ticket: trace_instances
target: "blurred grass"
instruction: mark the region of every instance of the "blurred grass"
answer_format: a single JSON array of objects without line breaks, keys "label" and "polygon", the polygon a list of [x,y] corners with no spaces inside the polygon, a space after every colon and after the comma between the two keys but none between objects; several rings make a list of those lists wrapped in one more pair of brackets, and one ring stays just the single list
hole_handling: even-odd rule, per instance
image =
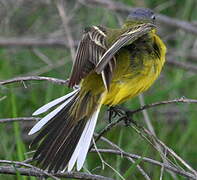
[{"label": "blurred grass", "polygon": [[[24,153],[26,152],[25,147],[22,141],[20,134],[21,132],[20,127],[18,122],[14,122],[13,125],[13,129],[14,133],[13,134],[15,138],[16,148],[17,154],[16,158],[20,161],[21,161],[25,160]],[[13,92],[11,94],[11,98],[12,112],[13,118],[17,117],[17,106],[15,96]],[[20,177],[20,173],[18,171],[17,176],[18,180]],[[23,176],[20,178],[26,180],[28,178]]]},{"label": "blurred grass", "polygon": [[[148,113],[156,131],[157,136],[184,159],[193,167],[197,168],[197,151],[196,147],[197,137],[196,131],[197,123],[196,119],[197,115],[195,104],[177,104],[163,106],[148,110]],[[30,116],[35,109],[49,101],[62,95],[70,91],[67,87],[60,86],[44,82],[33,82],[18,83],[0,87],[0,97],[5,96],[8,97],[0,102],[0,118]],[[2,27],[0,36],[35,36],[44,37],[55,33],[59,30],[62,31],[61,26],[61,22],[55,7],[51,3],[35,3],[29,4],[24,2],[9,15],[9,22],[4,26],[6,20],[2,20],[0,27]],[[197,89],[196,74],[174,67],[166,65],[159,80],[153,86],[149,91],[144,94],[146,103],[150,103],[158,101],[178,98],[184,96],[188,98],[197,98],[196,89]],[[0,47],[0,80],[12,78],[12,77],[24,75],[28,73],[32,74],[39,69],[47,65],[34,53],[32,48],[4,48]],[[32,137],[27,137],[27,133],[33,124],[31,123],[18,123],[12,123],[0,124],[0,137],[2,137],[0,144],[0,159],[4,159],[21,161],[26,158],[25,152],[29,151],[28,146]],[[70,25],[73,30],[73,35],[76,39],[80,39],[83,27],[102,24],[110,27],[115,27],[119,26],[115,13],[101,7],[89,8],[82,5],[73,17]],[[143,6],[155,9],[161,9],[160,12],[175,18],[191,21],[196,21],[197,17],[197,4],[195,0],[175,0],[165,8],[160,8],[167,4],[165,0],[134,1],[126,0],[115,0],[129,5],[138,6]],[[117,144],[126,151],[159,160],[161,160],[158,154],[131,129],[120,125],[109,132],[106,136],[113,142]],[[160,168],[150,165],[139,160],[133,166],[129,161],[117,156],[104,154],[102,157],[127,179],[137,180],[138,179],[144,179],[136,168],[138,163],[142,166],[152,179],[158,179],[160,174]],[[56,68],[40,74],[44,76],[48,76],[65,79],[68,78],[72,63],[69,48],[37,48],[50,59],[53,66],[60,60],[65,60],[65,65]],[[162,39],[164,39],[169,49],[173,48],[180,52],[189,52],[195,46],[196,36],[188,34],[179,30],[174,32],[166,27],[162,27]],[[91,153],[88,157],[86,165],[91,172],[108,176],[117,179],[121,179],[113,170],[106,166],[104,170],[101,169],[101,162],[98,155]],[[105,110],[107,109],[104,107],[100,116],[101,117],[97,126],[97,132],[107,125],[107,121],[103,120],[103,116],[106,117]],[[139,102],[137,97],[125,103],[125,106],[132,109],[139,107]],[[0,179],[10,180],[13,179],[36,179],[21,176],[18,173],[17,176],[0,175]],[[144,123],[142,114],[135,114],[134,119],[142,124]],[[174,179],[165,171],[163,180],[169,180]],[[188,62],[190,60],[183,57],[177,57],[176,60]],[[170,32],[174,34],[175,39],[166,39]],[[105,143],[99,143],[97,147],[106,147]],[[186,178],[176,176],[181,180]],[[122,16],[122,20],[126,17]]]}]

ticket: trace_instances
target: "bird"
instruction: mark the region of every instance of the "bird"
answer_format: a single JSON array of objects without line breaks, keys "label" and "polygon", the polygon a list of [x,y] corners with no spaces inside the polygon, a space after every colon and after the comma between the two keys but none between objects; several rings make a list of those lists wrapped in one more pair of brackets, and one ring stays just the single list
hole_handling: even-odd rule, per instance
[{"label": "bird", "polygon": [[28,135],[38,133],[31,143],[31,147],[36,146],[37,148],[33,156],[33,158],[42,169],[47,169],[48,172],[66,171],[70,172],[75,168],[80,171],[85,161],[89,149],[100,110],[103,104],[112,107],[122,103],[136,96],[145,91],[152,85],[159,75],[165,62],[166,50],[165,44],[157,34],[156,16],[153,11],[147,8],[133,8],[126,19],[122,26],[118,28],[110,28],[102,26],[93,26],[85,28],[77,49],[76,54],[68,84],[68,86],[74,89],[73,91],[44,105],[34,112],[33,115],[36,116],[51,110],[51,111],[32,127]]}]

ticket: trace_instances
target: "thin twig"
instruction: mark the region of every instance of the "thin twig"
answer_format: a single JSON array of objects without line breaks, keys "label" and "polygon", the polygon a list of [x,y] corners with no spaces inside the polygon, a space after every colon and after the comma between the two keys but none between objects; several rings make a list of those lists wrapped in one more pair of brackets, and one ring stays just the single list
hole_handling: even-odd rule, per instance
[{"label": "thin twig", "polygon": [[[163,178],[164,170],[164,166],[161,167],[160,175],[160,179],[158,180],[162,180]],[[167,155],[167,151],[165,149],[164,155],[166,156]]]},{"label": "thin twig", "polygon": [[66,63],[65,60],[58,60],[55,64],[51,65],[46,65],[37,69],[21,75],[22,76],[30,76],[28,75],[33,76],[38,76],[44,73],[46,73],[57,68],[65,66]]},{"label": "thin twig", "polygon": [[173,60],[173,58],[171,57],[167,59],[167,64],[177,67],[187,70],[189,70],[189,71],[197,73],[197,66],[194,64],[190,63],[186,62],[188,63],[184,62],[181,62],[177,60]]},{"label": "thin twig", "polygon": [[66,2],[67,1],[59,0],[57,2],[57,8],[60,16],[62,20],[63,25],[65,32],[68,42],[69,45],[72,58],[73,62],[74,61],[75,55],[74,40],[73,40],[71,31],[69,27],[69,19],[67,18],[68,14],[67,16],[68,13],[66,13],[66,8],[65,10],[64,5]]},{"label": "thin twig", "polygon": [[30,117],[18,117],[16,118],[2,118],[0,119],[0,123],[4,123],[18,121],[38,121],[42,118]]},{"label": "thin twig", "polygon": [[194,173],[196,180],[197,178],[197,171],[194,169],[187,163],[179,156],[170,148],[163,143],[162,141],[157,138],[154,137],[155,140],[164,148],[166,148],[164,149],[168,152],[167,153],[171,155],[181,162],[185,167],[193,173]]},{"label": "thin twig", "polygon": [[57,84],[62,85],[66,85],[68,84],[68,80],[64,80],[50,77],[36,76],[27,76],[25,77],[18,77],[6,80],[0,81],[0,85],[4,85],[17,82],[28,81],[34,80],[43,81],[47,81]]},{"label": "thin twig", "polygon": [[[197,62],[197,52],[196,54],[195,50],[189,50],[187,46],[187,50],[178,49],[171,47],[169,48],[168,49],[167,55],[170,57],[171,56],[172,58],[170,59],[174,59],[174,57],[184,57],[186,59],[191,59],[191,61]],[[176,39],[176,36],[175,37]]]},{"label": "thin twig", "polygon": [[[101,153],[107,153],[114,154],[126,157],[130,157],[134,159],[139,159],[145,162],[151,163],[151,164],[162,167],[163,166],[167,169],[173,172],[175,172],[175,173],[183,176],[189,178],[196,180],[196,177],[192,174],[183,170],[181,170],[161,162],[154,160],[150,158],[143,157],[135,154],[133,154],[126,152],[122,152],[117,150],[109,149],[99,149],[97,150]],[[91,152],[96,152],[96,150],[94,149],[92,149]]]},{"label": "thin twig", "polygon": [[[109,131],[114,127],[120,122],[123,120],[119,119],[116,121],[112,122],[109,124],[102,130],[101,131],[98,135],[96,139],[95,140],[96,143],[103,135]],[[92,147],[91,145],[89,150],[91,150],[93,146]]]},{"label": "thin twig", "polygon": [[[172,27],[179,28],[189,33],[196,34],[197,34],[197,30],[196,26],[189,22],[180,20],[170,17],[160,14],[156,14],[157,16],[157,20],[162,23],[167,24],[167,25]],[[109,9],[115,11],[123,12],[128,14],[134,8],[129,7],[129,6],[124,4],[120,2],[117,2],[109,0],[81,0],[80,2],[84,4],[85,5],[90,5],[97,6],[99,5]]]},{"label": "thin twig", "polygon": [[[156,137],[156,134],[153,126],[149,117],[147,109],[145,109],[142,111],[144,118],[144,120],[146,124],[149,131]],[[162,147],[155,141],[152,142],[155,144],[155,148],[157,148],[157,152],[158,150],[160,156],[161,156],[163,162],[167,164],[169,164],[168,159],[167,161],[166,155],[163,151]],[[145,106],[145,104],[143,95],[142,93],[139,97],[140,104],[141,106]],[[175,174],[172,174],[172,172],[169,173],[174,177],[175,177]],[[161,172],[163,172],[163,166],[161,169]]]},{"label": "thin twig", "polygon": [[[147,127],[152,134],[155,135],[156,135],[155,131],[152,124],[148,115],[147,109],[145,109],[142,111],[144,118],[144,120],[147,126]],[[139,94],[139,98],[140,104],[141,106],[145,106],[144,98],[142,94],[140,96]]]},{"label": "thin twig", "polygon": [[1,98],[0,96],[0,101],[2,101],[8,97],[6,96],[2,96]]},{"label": "thin twig", "polygon": [[[122,108],[123,111],[128,112],[129,112],[130,115],[133,115],[135,113],[142,111],[142,110],[157,106],[166,104],[177,103],[197,103],[197,100],[192,99],[180,98],[181,99],[177,99],[168,101],[164,101],[151,104],[143,106],[137,110],[131,111],[126,108]],[[132,127],[137,130],[136,131],[152,145],[153,145],[153,147],[157,149],[152,142],[153,139],[152,138],[154,137],[154,141],[159,142],[161,141],[159,140],[149,132],[149,131],[144,128],[139,126],[136,123],[134,128],[132,125]],[[106,128],[102,130],[96,139],[96,141],[105,133],[111,129],[112,127],[116,126],[119,122],[123,120],[122,118],[119,118],[117,121],[113,122],[106,127]],[[169,153],[185,165],[185,167],[186,167],[196,175],[196,171],[191,167],[182,159],[178,156],[179,155],[174,156],[174,151],[173,151]],[[144,132],[147,136],[148,134],[148,138],[143,134]],[[162,155],[161,153],[162,157],[163,157],[163,152]],[[167,150],[169,149],[168,147]],[[157,141],[155,140],[157,139]],[[160,144],[162,143],[158,143]],[[163,145],[162,147],[164,147]],[[166,149],[165,147],[164,149]]]},{"label": "thin twig", "polygon": [[[165,152],[166,150],[168,155],[169,154],[174,158],[176,159],[184,165],[187,169],[193,173],[197,180],[197,174],[196,170],[195,170],[179,156],[171,149],[167,146],[155,136],[149,131],[143,127],[139,126],[136,122],[135,124],[132,125],[134,126],[131,126],[140,136],[146,140],[147,140],[152,146],[155,141],[163,148],[164,148]],[[164,159],[165,155],[166,154],[161,153],[160,156],[161,154]],[[168,158],[168,162],[169,162],[173,163],[171,162]],[[156,148],[158,150],[155,146],[152,147]],[[166,158],[167,160],[167,157]]]},{"label": "thin twig", "polygon": [[[7,39],[0,38],[0,47],[13,47],[17,46],[30,47],[43,47],[52,46],[65,47],[70,48],[69,45],[70,44],[65,44],[65,40],[62,39],[64,38],[58,39],[54,38],[42,39],[38,39],[37,37],[33,38],[25,37],[16,38],[18,37],[14,37],[12,38],[5,38]],[[197,66],[194,64],[193,64],[186,62],[181,62],[177,60],[173,60],[178,58],[176,57],[168,56],[167,59],[167,64],[175,66],[183,69],[188,70],[192,72],[197,72]],[[196,58],[196,55],[189,54],[191,55],[186,58]],[[78,43],[78,41],[74,41],[74,44],[75,48],[77,47]],[[184,57],[186,55],[180,55]],[[191,56],[193,57],[190,57]],[[61,67],[61,64],[60,65]]]},{"label": "thin twig", "polygon": [[[157,106],[165,104],[178,103],[197,103],[197,100],[192,99],[180,98],[181,99],[177,99],[168,101],[164,101],[151,104],[143,106],[140,108],[136,110],[132,111],[130,111],[132,114],[133,112],[133,114],[141,111],[148,108]],[[97,141],[103,134],[109,130],[114,126],[118,124],[118,123],[123,120],[121,118],[116,121],[108,125],[98,136],[96,140]],[[179,160],[184,163],[185,166],[193,172],[196,172],[189,166],[178,156],[178,160]],[[143,129],[143,133],[144,132],[151,136],[151,137],[155,137],[151,134],[148,134],[146,130]],[[169,152],[173,155],[175,154],[172,153],[171,149]],[[164,144],[159,141],[161,145],[162,143],[162,145]],[[157,141],[159,140],[156,137]],[[177,154],[175,157],[177,158]],[[123,110],[125,110],[124,108]],[[166,147],[165,148],[166,150]],[[169,148],[168,149],[169,151]]]},{"label": "thin twig", "polygon": [[[130,113],[130,115],[132,115],[139,112],[144,111],[142,110],[147,109],[162,105],[177,103],[197,103],[197,100],[195,99],[189,99],[182,97],[182,98],[171,100],[158,102],[150,104],[144,105],[146,106],[141,106],[141,107],[135,110],[130,110],[124,107],[117,106],[123,111],[126,111]],[[95,140],[97,142],[100,138],[102,136],[112,128],[118,124],[118,123],[122,121],[122,119],[118,119],[118,120],[113,122],[109,124],[100,132],[98,136]]]},{"label": "thin twig", "polygon": [[171,100],[158,102],[142,106],[139,108],[135,110],[131,111],[128,111],[133,114],[139,112],[143,111],[141,110],[152,108],[157,106],[169,104],[180,103],[197,103],[197,100],[195,99],[189,99],[184,97],[180,97],[182,98]]},{"label": "thin twig", "polygon": [[159,153],[162,158],[163,159],[167,160],[163,162],[165,163],[168,162],[167,164],[168,164],[174,167],[178,168],[180,167],[178,167],[166,156],[165,155],[161,150],[160,152],[160,148],[159,150],[156,144],[155,146],[155,142],[152,137],[153,136],[151,133],[151,136],[149,135],[148,136],[147,138],[147,134],[150,134],[148,133],[150,132],[146,129],[140,126],[136,123],[134,125],[133,123],[130,127],[134,129],[137,134],[138,134],[146,141],[158,152],[159,152]]},{"label": "thin twig", "polygon": [[[14,47],[18,46],[33,47],[45,47],[49,46],[56,47],[67,47],[67,44],[65,44],[65,40],[62,38],[48,38],[28,37],[22,37],[20,38],[16,37],[12,37],[6,38],[0,37],[0,47]],[[75,47],[78,43],[79,42],[74,42]]]},{"label": "thin twig", "polygon": [[[4,160],[0,160],[0,163],[6,164],[10,164],[19,166],[23,166],[36,170],[37,172],[49,177],[53,178],[52,179],[58,180],[60,179],[51,174],[46,171],[45,171],[34,166],[23,162],[16,161]],[[4,166],[0,166],[0,171],[1,173],[1,168]],[[16,169],[16,166],[13,167]]]},{"label": "thin twig", "polygon": [[47,56],[38,49],[37,48],[33,48],[32,51],[37,57],[45,63],[50,66],[53,66],[53,64],[51,60],[50,60],[48,56]]},{"label": "thin twig", "polygon": [[[44,173],[31,168],[19,168],[7,166],[0,166],[0,174],[8,174],[17,175],[15,174],[20,173],[20,175],[30,176],[41,177],[51,177],[51,176]],[[68,178],[68,179],[72,178],[86,180],[112,180],[114,179],[98,175],[92,174],[83,173],[79,172],[72,172],[68,173],[57,173],[52,175],[62,179],[63,178]]]},{"label": "thin twig", "polygon": [[104,165],[108,166],[111,170],[112,168],[112,172],[113,171],[117,174],[120,179],[125,180],[125,178],[114,168],[104,160],[99,151],[96,150],[98,149],[94,140],[93,138],[93,144],[96,151],[102,163],[102,170],[104,170]]},{"label": "thin twig", "polygon": [[[121,152],[126,152],[122,149],[117,145],[112,142],[108,139],[104,137],[101,137],[100,140],[110,145],[112,148],[117,150]],[[145,172],[139,164],[136,165],[138,166],[136,166],[141,173],[144,177],[146,180],[151,180],[147,173]],[[135,163],[135,159],[134,161],[133,158],[129,157],[126,157],[127,159],[133,163]],[[97,137],[99,135],[96,133],[93,134]]]}]

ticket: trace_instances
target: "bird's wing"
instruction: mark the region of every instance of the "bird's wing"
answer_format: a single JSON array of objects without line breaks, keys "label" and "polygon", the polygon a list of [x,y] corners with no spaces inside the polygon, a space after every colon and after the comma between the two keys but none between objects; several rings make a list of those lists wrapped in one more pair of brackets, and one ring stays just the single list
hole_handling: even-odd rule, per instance
[{"label": "bird's wing", "polygon": [[[96,26],[91,26],[93,27],[86,28],[85,32],[83,35],[82,39],[79,44],[77,51],[75,60],[71,74],[69,82],[69,86],[72,87],[75,85],[79,84],[81,80],[82,79],[87,76],[90,72],[94,70],[99,61],[107,50],[106,43],[106,30],[104,27]],[[114,67],[113,62],[105,68],[106,70],[102,72],[102,75],[104,83],[105,84],[109,86],[109,83],[112,75],[112,71]],[[111,73],[107,72],[105,71],[111,71]]]},{"label": "bird's wing", "polygon": [[81,79],[87,76],[90,72],[94,71],[102,75],[103,82],[107,91],[109,88],[113,73],[114,68],[115,70],[116,62],[115,55],[118,50],[129,43],[130,44],[140,37],[152,30],[156,26],[152,24],[142,24],[133,27],[122,33],[112,45],[108,48],[106,41],[107,37],[106,28],[98,26],[93,26],[86,29],[80,42],[77,51],[75,60],[71,74],[69,82],[69,86],[72,87],[80,83]]},{"label": "bird's wing", "polygon": [[99,74],[103,72],[103,71],[117,52],[121,48],[126,45],[129,44],[133,43],[136,40],[142,36],[146,34],[156,27],[155,25],[150,23],[145,23],[147,24],[143,24],[135,26],[129,29],[118,37],[118,38],[107,50],[99,61],[95,69],[95,71]]}]

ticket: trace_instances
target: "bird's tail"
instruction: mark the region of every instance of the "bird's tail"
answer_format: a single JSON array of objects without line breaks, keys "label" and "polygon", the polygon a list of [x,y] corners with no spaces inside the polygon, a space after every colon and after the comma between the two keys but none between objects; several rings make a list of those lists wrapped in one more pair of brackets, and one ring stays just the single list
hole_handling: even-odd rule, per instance
[{"label": "bird's tail", "polygon": [[37,137],[33,141],[31,145],[39,144],[39,145],[33,157],[43,169],[48,169],[49,173],[51,171],[57,172],[59,170],[63,170],[67,167],[70,172],[77,163],[77,170],[81,169],[83,165],[88,151],[95,127],[100,109],[101,105],[101,98],[102,94],[94,95],[90,92],[83,91],[79,89],[55,100],[43,106],[33,113],[33,115],[37,115],[45,112],[55,106],[59,106],[43,118],[30,130],[29,135],[33,134],[41,130]]}]

